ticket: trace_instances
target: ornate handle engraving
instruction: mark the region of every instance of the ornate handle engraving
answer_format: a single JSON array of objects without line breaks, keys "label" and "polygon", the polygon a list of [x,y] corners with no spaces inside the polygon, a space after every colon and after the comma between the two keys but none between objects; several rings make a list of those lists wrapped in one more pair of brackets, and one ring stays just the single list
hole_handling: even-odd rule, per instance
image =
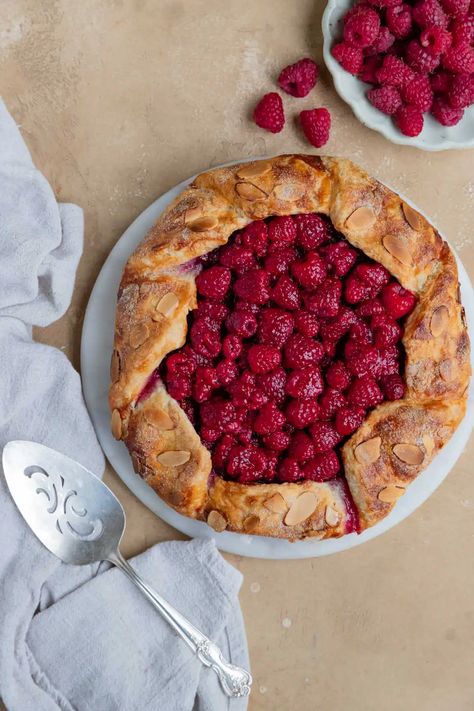
[{"label": "ornate handle engraving", "polygon": [[215,671],[219,678],[221,684],[227,694],[232,697],[243,697],[249,695],[252,679],[250,673],[243,669],[227,662],[223,657],[218,647],[211,641],[206,639],[201,641],[196,647],[196,653],[200,660],[205,666],[210,667]]},{"label": "ornate handle engraving", "polygon": [[[92,520],[88,518],[88,510],[81,504],[81,500],[76,490],[67,488],[64,476],[49,473],[41,467],[36,465],[28,467],[24,470],[24,475],[32,481],[38,483],[36,490],[37,495],[43,494],[46,498],[48,503],[46,511],[57,519],[55,525],[58,532],[63,535],[67,533],[78,540],[91,541],[98,539],[103,533],[104,525],[100,518]],[[82,521],[76,519],[83,519]]]}]

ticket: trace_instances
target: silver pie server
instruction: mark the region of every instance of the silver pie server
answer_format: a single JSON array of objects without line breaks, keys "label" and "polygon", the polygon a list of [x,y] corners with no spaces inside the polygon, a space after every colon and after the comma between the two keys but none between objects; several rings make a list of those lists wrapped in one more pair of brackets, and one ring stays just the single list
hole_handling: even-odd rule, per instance
[{"label": "silver pie server", "polygon": [[123,571],[195,653],[204,666],[209,667],[215,671],[226,694],[231,697],[240,697],[249,695],[252,678],[249,672],[225,661],[219,648],[147,584],[120,554],[119,545],[125,529],[125,513],[119,501],[107,486],[91,472],[72,459],[46,446],[30,441],[11,441],[4,447],[2,460],[5,477],[11,494],[24,519],[41,542],[54,554],[67,564],[82,565],[107,560]]}]

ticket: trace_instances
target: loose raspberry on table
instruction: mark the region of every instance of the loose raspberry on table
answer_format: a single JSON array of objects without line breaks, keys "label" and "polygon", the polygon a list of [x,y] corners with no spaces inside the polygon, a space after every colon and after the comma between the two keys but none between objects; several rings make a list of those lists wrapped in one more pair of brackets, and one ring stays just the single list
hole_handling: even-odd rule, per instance
[{"label": "loose raspberry on table", "polygon": [[317,64],[311,58],[305,58],[284,68],[281,72],[278,78],[278,84],[287,93],[295,97],[303,97],[307,95],[316,84],[318,78],[319,72]]},{"label": "loose raspberry on table", "polygon": [[374,407],[383,401],[383,395],[377,383],[374,379],[367,376],[364,376],[353,381],[347,392],[347,398],[350,405],[357,408],[367,409]]},{"label": "loose raspberry on table", "polygon": [[336,430],[329,422],[319,421],[310,426],[309,431],[313,441],[313,445],[315,453],[322,453],[333,449],[339,442],[341,438],[339,434]]},{"label": "loose raspberry on table", "polygon": [[304,133],[309,142],[314,146],[319,148],[325,145],[329,139],[331,123],[331,117],[329,111],[325,108],[317,108],[309,110],[304,110],[300,112],[300,122]]},{"label": "loose raspberry on table", "polygon": [[380,386],[386,399],[392,401],[404,398],[405,390],[406,390],[404,382],[398,373],[394,373],[382,377],[380,381]]},{"label": "loose raspberry on table", "polygon": [[459,74],[454,76],[453,77],[447,91],[447,98],[450,105],[453,109],[462,109],[467,107],[474,103],[474,76],[472,75]]},{"label": "loose raspberry on table", "polygon": [[316,400],[309,400],[291,399],[286,406],[285,413],[288,423],[299,429],[303,429],[314,422],[318,417],[318,405]]},{"label": "loose raspberry on table", "polygon": [[285,417],[273,401],[263,405],[259,410],[254,420],[253,426],[256,433],[262,435],[270,434],[276,432],[282,428],[286,421]]},{"label": "loose raspberry on table", "polygon": [[250,347],[247,356],[250,368],[253,373],[258,374],[269,372],[273,370],[280,365],[281,359],[281,355],[279,349],[270,345],[258,344]]},{"label": "loose raspberry on table", "polygon": [[328,368],[325,375],[326,381],[330,387],[342,392],[350,385],[351,379],[350,374],[345,365],[342,361],[336,360],[331,363]]},{"label": "loose raspberry on table", "polygon": [[317,454],[308,462],[303,466],[303,474],[305,478],[315,481],[320,482],[326,481],[334,478],[337,474],[340,468],[340,463],[338,458],[334,451],[329,451],[323,453]]},{"label": "loose raspberry on table", "polygon": [[369,7],[360,7],[359,11],[353,14],[345,21],[343,34],[345,42],[354,47],[365,48],[373,44],[377,38],[380,30],[380,18],[377,12]]},{"label": "loose raspberry on table", "polygon": [[405,135],[412,137],[419,135],[423,128],[424,121],[422,112],[414,106],[406,105],[398,109],[395,115],[395,121],[401,132]]},{"label": "loose raspberry on table", "polygon": [[413,78],[414,74],[413,70],[400,58],[392,55],[386,55],[383,59],[382,65],[376,73],[376,77],[378,82],[383,85],[390,85],[399,88],[403,86]]},{"label": "loose raspberry on table", "polygon": [[453,108],[440,96],[434,99],[432,107],[432,115],[442,126],[455,126],[463,117],[464,113],[464,109]]},{"label": "loose raspberry on table", "polygon": [[202,295],[210,298],[221,299],[224,297],[229,288],[231,281],[231,273],[228,268],[220,266],[213,266],[202,271],[196,278],[196,285],[198,292]]},{"label": "loose raspberry on table", "polygon": [[234,291],[237,296],[251,303],[261,305],[267,302],[270,297],[270,274],[264,270],[258,269],[252,269],[239,277],[234,284]]},{"label": "loose raspberry on table", "polygon": [[399,91],[393,86],[386,85],[388,86],[375,87],[367,92],[367,97],[371,104],[380,111],[388,115],[391,115],[395,113],[402,103]]},{"label": "loose raspberry on table", "polygon": [[309,214],[298,214],[293,219],[297,229],[297,235],[296,239],[297,245],[305,250],[311,250],[316,249],[327,242],[330,238],[330,227],[327,221],[319,215],[311,213]]},{"label": "loose raspberry on table", "polygon": [[318,317],[314,314],[304,310],[298,310],[293,312],[294,322],[294,326],[297,331],[303,335],[313,337],[318,335],[320,323]]},{"label": "loose raspberry on table", "polygon": [[442,57],[441,63],[444,68],[456,74],[470,74],[474,73],[474,48],[467,43],[455,43],[448,49]]},{"label": "loose raspberry on table", "polygon": [[448,24],[448,18],[438,0],[419,0],[415,4],[412,11],[413,19],[420,27],[425,28],[433,25],[445,28]]},{"label": "loose raspberry on table", "polygon": [[257,125],[273,133],[279,133],[283,128],[285,123],[285,119],[282,98],[275,92],[270,92],[263,96],[255,107],[253,115],[254,120]]},{"label": "loose raspberry on table", "polygon": [[440,27],[435,26],[431,26],[423,30],[420,36],[420,45],[425,48],[433,54],[438,56],[444,53],[449,47],[452,41],[452,37],[449,31]]},{"label": "loose raspberry on table", "polygon": [[297,230],[295,222],[291,216],[278,216],[271,219],[268,225],[268,235],[271,242],[275,244],[276,247],[281,248],[292,245],[296,239]]},{"label": "loose raspberry on table", "polygon": [[312,289],[321,284],[325,279],[327,272],[326,265],[322,258],[315,252],[309,252],[304,259],[295,261],[291,266],[291,272],[293,276],[303,288]]},{"label": "loose raspberry on table", "polygon": [[303,463],[314,457],[315,453],[314,445],[311,438],[305,433],[301,431],[296,431],[291,438],[288,451],[289,456],[298,462]]},{"label": "loose raspberry on table", "polygon": [[382,302],[387,313],[395,319],[401,318],[409,314],[415,306],[416,298],[412,292],[404,288],[396,282],[391,282],[382,289]]},{"label": "loose raspberry on table", "polygon": [[314,399],[322,393],[324,388],[323,380],[319,368],[312,366],[307,366],[302,368],[298,368],[292,371],[289,375],[286,384],[286,391],[287,395],[297,398],[304,399]]},{"label": "loose raspberry on table", "polygon": [[261,343],[274,346],[281,348],[287,340],[293,331],[294,321],[292,314],[290,312],[276,308],[266,308],[261,311],[259,320],[258,333],[258,338]]},{"label": "loose raspberry on table", "polygon": [[336,412],[335,423],[335,428],[341,436],[346,436],[351,434],[361,426],[365,415],[365,411],[359,408],[343,407]]},{"label": "loose raspberry on table", "polygon": [[346,42],[341,42],[334,45],[331,50],[332,55],[341,65],[345,70],[352,74],[358,74],[362,68],[363,58],[363,54],[361,48],[353,47]]},{"label": "loose raspberry on table", "polygon": [[272,291],[272,300],[281,307],[285,309],[292,310],[298,309],[300,305],[300,292],[295,282],[289,277],[283,274],[277,281]]},{"label": "loose raspberry on table", "polygon": [[431,107],[433,100],[433,92],[428,75],[419,75],[412,80],[411,82],[401,89],[401,96],[406,103],[411,105],[423,112],[428,111]]},{"label": "loose raspberry on table", "polygon": [[422,46],[419,41],[414,39],[409,42],[406,48],[405,55],[405,59],[408,65],[415,71],[423,73],[432,73],[440,63],[441,58],[440,55],[433,54],[429,49]]},{"label": "loose raspberry on table", "polygon": [[388,28],[395,38],[400,39],[404,39],[410,35],[412,28],[412,9],[409,4],[403,2],[393,7],[387,8],[386,15],[386,22]]}]

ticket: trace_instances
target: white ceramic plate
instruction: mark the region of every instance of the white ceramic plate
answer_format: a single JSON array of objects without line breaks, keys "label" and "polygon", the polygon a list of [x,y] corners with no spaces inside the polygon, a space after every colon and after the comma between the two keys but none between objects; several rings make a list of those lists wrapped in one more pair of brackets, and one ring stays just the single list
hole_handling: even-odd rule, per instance
[{"label": "white ceramic plate", "polygon": [[397,129],[390,116],[385,115],[370,104],[365,95],[370,86],[344,70],[331,54],[331,46],[342,37],[342,18],[350,7],[354,4],[353,0],[329,0],[322,18],[323,44],[323,54],[326,65],[332,75],[336,91],[351,107],[354,113],[363,124],[379,132],[392,142],[407,145],[429,151],[439,151],[449,149],[460,149],[474,146],[474,105],[465,110],[463,118],[455,127],[442,127],[430,114],[424,113],[424,128],[418,136],[413,138],[404,135]]},{"label": "white ceramic plate", "polygon": [[[431,464],[408,489],[392,511],[383,521],[359,535],[350,534],[338,539],[301,541],[293,543],[283,540],[228,532],[216,533],[207,524],[182,516],[166,505],[150,487],[134,472],[126,445],[113,439],[110,429],[110,415],[108,407],[109,367],[113,344],[116,298],[122,271],[128,258],[165,208],[190,183],[192,179],[181,183],[156,200],[134,221],[117,242],[103,266],[91,294],[84,320],[81,347],[81,367],[84,395],[100,444],[113,467],[130,490],[155,514],[180,531],[192,537],[215,538],[219,549],[246,556],[274,559],[295,559],[322,556],[352,548],[381,534],[403,520],[424,502],[445,478],[467,443],[474,421],[474,403],[469,399],[467,415],[450,441]],[[474,292],[463,265],[459,264],[462,299],[465,306],[470,333],[474,333]]]}]

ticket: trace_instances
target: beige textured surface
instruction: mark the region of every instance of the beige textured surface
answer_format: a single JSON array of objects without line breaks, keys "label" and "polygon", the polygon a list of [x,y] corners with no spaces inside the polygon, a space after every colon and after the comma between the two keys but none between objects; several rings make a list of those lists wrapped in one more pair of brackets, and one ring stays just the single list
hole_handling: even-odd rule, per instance
[{"label": "beige textured surface", "polygon": [[[111,247],[134,217],[161,193],[190,174],[222,162],[254,155],[309,149],[292,124],[299,109],[325,104],[332,111],[333,129],[327,152],[346,156],[409,197],[432,216],[473,275],[472,225],[474,221],[473,152],[426,153],[396,146],[360,125],[334,92],[325,70],[315,92],[305,99],[286,99],[288,126],[280,136],[268,135],[248,122],[247,114],[256,96],[273,88],[272,79],[279,67],[308,53],[320,60],[322,0],[94,0],[3,0],[0,9],[0,90],[30,146],[38,167],[45,173],[60,198],[82,204],[86,219],[86,244],[72,306],[62,320],[39,334],[40,339],[63,349],[78,367],[81,320],[94,279]],[[474,651],[474,499],[471,444],[446,482],[424,506],[396,529],[360,548],[329,558],[295,562],[268,562],[228,556],[245,575],[241,598],[247,625],[255,682],[249,711],[314,711],[381,711],[470,711],[474,706],[472,662]],[[144,508],[109,469],[106,479],[124,503],[129,522],[125,551],[129,555],[177,534]]]}]

